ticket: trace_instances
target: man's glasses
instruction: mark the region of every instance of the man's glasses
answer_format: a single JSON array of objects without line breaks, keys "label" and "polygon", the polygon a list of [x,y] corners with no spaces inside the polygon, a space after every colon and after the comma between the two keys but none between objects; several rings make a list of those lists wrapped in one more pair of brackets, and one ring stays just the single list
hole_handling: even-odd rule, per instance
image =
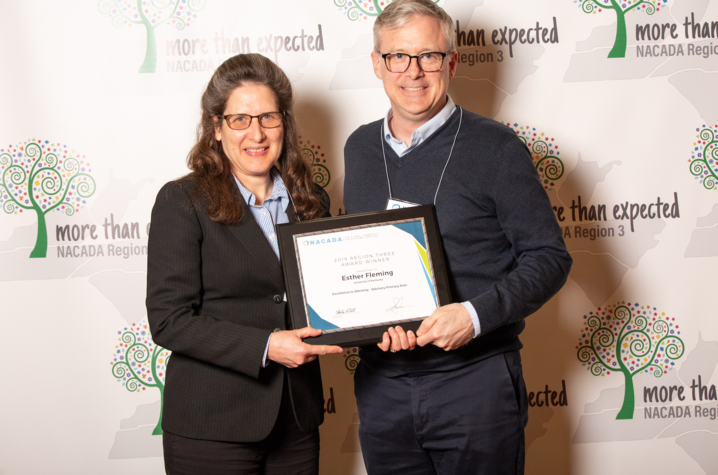
[{"label": "man's glasses", "polygon": [[249,128],[252,122],[252,119],[257,118],[261,127],[266,128],[275,128],[282,125],[283,117],[283,112],[268,112],[256,116],[252,116],[247,114],[234,114],[219,116],[227,122],[228,127],[234,130],[243,130]]},{"label": "man's glasses", "polygon": [[434,72],[438,71],[442,68],[444,59],[448,53],[434,52],[428,52],[417,55],[410,55],[403,53],[389,53],[381,55],[388,70],[393,73],[402,73],[408,70],[412,59],[415,58],[420,69],[425,72]]}]

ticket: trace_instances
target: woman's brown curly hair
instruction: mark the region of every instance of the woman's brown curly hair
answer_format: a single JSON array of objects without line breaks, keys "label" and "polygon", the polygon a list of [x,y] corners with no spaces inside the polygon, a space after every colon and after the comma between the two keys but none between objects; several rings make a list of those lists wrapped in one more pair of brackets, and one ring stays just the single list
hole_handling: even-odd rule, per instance
[{"label": "woman's brown curly hair", "polygon": [[309,168],[301,158],[298,142],[298,129],[293,112],[293,94],[291,84],[284,72],[270,60],[260,54],[240,54],[228,59],[216,69],[201,99],[202,118],[197,130],[197,142],[188,155],[187,161],[195,186],[195,193],[207,202],[207,212],[214,221],[225,224],[237,223],[242,219],[243,209],[237,198],[239,194],[231,169],[231,164],[221,145],[215,138],[215,128],[218,116],[222,116],[231,93],[238,87],[249,83],[264,85],[272,91],[280,110],[284,112],[284,134],[282,150],[278,163],[281,176],[293,200],[295,214],[300,220],[322,217],[327,211],[325,202],[314,192]]}]

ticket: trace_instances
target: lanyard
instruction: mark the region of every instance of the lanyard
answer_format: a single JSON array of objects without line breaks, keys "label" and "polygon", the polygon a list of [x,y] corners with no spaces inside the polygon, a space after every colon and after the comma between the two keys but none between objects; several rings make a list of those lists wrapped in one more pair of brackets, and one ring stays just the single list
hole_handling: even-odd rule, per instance
[{"label": "lanyard", "polygon": [[[458,127],[451,147],[449,155],[443,169],[434,197],[433,203],[436,207],[436,201],[438,194],[445,172],[451,158],[455,144],[457,138],[461,127],[463,115],[463,109],[459,106],[460,114],[460,118]],[[388,172],[388,168],[386,159],[384,142],[385,142],[383,123],[380,131],[381,135],[381,141],[383,157],[389,193],[389,200],[394,200],[392,192],[391,184]]]}]

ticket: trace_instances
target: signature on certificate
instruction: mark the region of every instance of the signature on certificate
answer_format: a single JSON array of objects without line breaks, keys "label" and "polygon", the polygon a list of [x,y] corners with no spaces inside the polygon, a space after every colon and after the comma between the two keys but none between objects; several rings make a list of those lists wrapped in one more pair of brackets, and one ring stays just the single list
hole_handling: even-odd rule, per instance
[{"label": "signature on certificate", "polygon": [[387,309],[385,310],[388,312],[392,312],[396,315],[399,311],[399,309],[406,308],[412,306],[406,306],[402,305],[403,303],[403,297],[399,297],[401,298],[393,298],[394,305]]},{"label": "signature on certificate", "polygon": [[335,315],[341,315],[351,313],[355,313],[356,309],[354,308],[347,308],[345,309],[339,309],[335,311]]}]

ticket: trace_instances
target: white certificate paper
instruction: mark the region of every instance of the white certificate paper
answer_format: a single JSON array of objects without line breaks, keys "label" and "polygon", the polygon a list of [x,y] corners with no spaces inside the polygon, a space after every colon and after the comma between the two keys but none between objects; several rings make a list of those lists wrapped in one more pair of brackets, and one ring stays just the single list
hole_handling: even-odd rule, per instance
[{"label": "white certificate paper", "polygon": [[398,221],[384,225],[360,226],[324,232],[297,234],[293,236],[302,282],[302,287],[308,324],[327,333],[422,319],[430,315],[438,306],[431,257],[427,251],[426,236],[423,218]]}]

